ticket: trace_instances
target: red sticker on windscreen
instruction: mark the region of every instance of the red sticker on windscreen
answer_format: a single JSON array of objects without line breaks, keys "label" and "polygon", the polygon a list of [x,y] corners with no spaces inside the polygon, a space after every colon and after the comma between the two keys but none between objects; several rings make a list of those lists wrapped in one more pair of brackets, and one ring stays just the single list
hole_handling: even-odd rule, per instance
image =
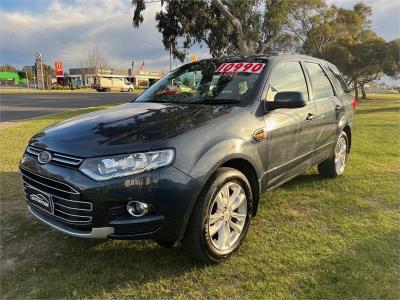
[{"label": "red sticker on windscreen", "polygon": [[235,74],[244,72],[245,73],[259,73],[261,72],[265,65],[264,63],[253,63],[243,62],[240,62],[236,63],[224,63],[216,69],[215,73],[231,73]]}]

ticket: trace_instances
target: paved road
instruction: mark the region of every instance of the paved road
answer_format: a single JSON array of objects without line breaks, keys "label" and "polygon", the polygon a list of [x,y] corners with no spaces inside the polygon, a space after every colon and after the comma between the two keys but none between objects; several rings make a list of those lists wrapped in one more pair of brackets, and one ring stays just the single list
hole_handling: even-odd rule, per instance
[{"label": "paved road", "polygon": [[124,93],[75,93],[71,94],[51,93],[42,93],[34,94],[0,94],[0,122],[16,121],[70,110],[74,109],[105,105],[114,105],[128,102],[136,97],[136,94]]}]

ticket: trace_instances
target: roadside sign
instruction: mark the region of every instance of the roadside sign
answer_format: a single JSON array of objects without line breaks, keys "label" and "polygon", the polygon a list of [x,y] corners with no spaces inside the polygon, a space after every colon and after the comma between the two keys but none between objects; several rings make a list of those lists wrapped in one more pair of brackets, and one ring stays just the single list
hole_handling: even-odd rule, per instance
[{"label": "roadside sign", "polygon": [[55,61],[55,73],[56,77],[64,77],[63,64],[61,61]]}]

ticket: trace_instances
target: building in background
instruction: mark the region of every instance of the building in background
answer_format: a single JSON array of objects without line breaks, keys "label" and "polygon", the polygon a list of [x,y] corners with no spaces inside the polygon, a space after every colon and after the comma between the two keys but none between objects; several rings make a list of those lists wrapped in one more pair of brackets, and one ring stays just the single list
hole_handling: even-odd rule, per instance
[{"label": "building in background", "polygon": [[21,77],[17,72],[11,72],[5,71],[7,72],[0,72],[0,82],[1,86],[7,86],[22,85],[26,85],[27,83],[26,79]]},{"label": "building in background", "polygon": [[128,69],[99,69],[94,73],[88,68],[69,68],[69,74],[66,79],[68,84],[72,85],[91,86],[96,83],[96,78],[102,77],[113,78],[125,78],[133,84],[133,85],[143,87],[147,87],[151,85],[165,75],[165,73],[161,71],[148,71]]}]

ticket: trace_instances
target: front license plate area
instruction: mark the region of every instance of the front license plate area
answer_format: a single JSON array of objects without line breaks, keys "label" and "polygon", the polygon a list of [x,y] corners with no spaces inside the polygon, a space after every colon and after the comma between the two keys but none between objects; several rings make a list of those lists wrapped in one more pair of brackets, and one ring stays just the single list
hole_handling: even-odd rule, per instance
[{"label": "front license plate area", "polygon": [[28,202],[34,206],[48,213],[53,214],[54,214],[54,204],[50,195],[34,188],[34,187],[29,186],[25,186],[25,191]]}]

